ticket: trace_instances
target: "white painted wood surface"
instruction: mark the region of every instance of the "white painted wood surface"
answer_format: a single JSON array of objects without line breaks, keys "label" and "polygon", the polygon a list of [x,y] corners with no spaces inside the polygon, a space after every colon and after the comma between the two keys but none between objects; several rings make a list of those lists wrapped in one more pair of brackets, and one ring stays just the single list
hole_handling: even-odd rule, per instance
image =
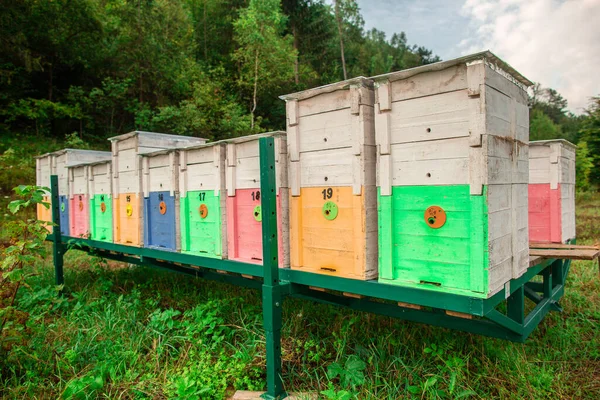
[{"label": "white painted wood surface", "polygon": [[[200,145],[206,143],[206,139],[200,138],[141,131],[134,131],[129,133],[110,138],[112,151],[113,194],[115,198],[118,198],[120,193],[128,193],[143,194],[144,190],[142,155],[150,154],[161,150],[178,149],[194,145]],[[172,175],[171,179],[162,183],[172,187],[177,187],[176,177]],[[177,189],[163,189],[175,192]],[[157,187],[160,188],[160,183],[157,183]],[[162,173],[157,171],[156,174]],[[157,178],[154,181],[158,182]]]},{"label": "white painted wood surface", "polygon": [[287,145],[285,132],[278,131],[241,137],[223,141],[227,145],[226,156],[226,162],[227,166],[226,177],[227,196],[235,196],[235,189],[249,189],[260,188],[260,169],[259,146],[259,139],[263,137],[274,137],[275,145],[276,179],[276,189],[284,188],[288,188],[288,174],[287,170],[288,166]]},{"label": "white painted wood surface", "polygon": [[171,196],[174,196],[179,190],[179,154],[177,150],[163,150],[142,155],[142,166],[143,176],[142,180],[144,197],[148,197],[151,192],[157,192],[168,191]]},{"label": "white painted wood surface", "polygon": [[96,195],[112,195],[111,160],[106,162],[89,165],[89,186],[90,196],[93,197]]},{"label": "white painted wood surface", "polygon": [[226,148],[226,144],[222,142],[204,145],[180,150],[179,163],[179,189],[182,196],[186,196],[187,191],[212,190],[216,196],[221,194],[225,195]]},{"label": "white painted wood surface", "polygon": [[85,164],[75,165],[77,166],[68,167],[69,185],[69,198],[72,198],[76,195],[89,195],[89,166]]},{"label": "white painted wood surface", "polygon": [[469,185],[471,196],[483,195],[487,186],[489,264],[485,267],[488,271],[490,295],[502,289],[507,281],[523,274],[528,267],[527,185],[529,181],[529,152],[528,147],[529,123],[526,86],[531,83],[491,53],[485,52],[455,60],[374,77],[376,88],[375,121],[377,152],[377,183],[382,195],[390,195],[392,186],[445,185]]},{"label": "white painted wood surface", "polygon": [[110,159],[110,152],[97,151],[93,150],[69,149],[65,149],[50,153],[36,157],[36,181],[38,185],[50,187],[50,176],[54,174],[58,176],[59,195],[70,196],[69,185],[69,176],[68,167],[84,164],[102,161],[106,161]]}]

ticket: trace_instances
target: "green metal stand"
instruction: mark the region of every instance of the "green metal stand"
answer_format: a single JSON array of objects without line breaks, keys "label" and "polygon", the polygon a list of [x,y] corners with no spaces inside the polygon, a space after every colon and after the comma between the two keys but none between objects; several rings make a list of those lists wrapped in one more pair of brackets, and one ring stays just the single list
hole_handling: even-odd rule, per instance
[{"label": "green metal stand", "polygon": [[[53,242],[56,285],[63,285],[63,257],[67,245],[109,259],[140,265],[146,265],[192,276],[261,290],[263,305],[263,323],[266,341],[266,369],[267,391],[262,397],[266,399],[283,399],[286,395],[283,387],[281,349],[282,309],[284,297],[290,296],[367,312],[519,342],[523,343],[548,312],[562,310],[558,302],[564,293],[564,287],[570,267],[570,260],[545,260],[529,268],[523,276],[512,280],[499,292],[487,299],[476,298],[415,288],[407,288],[370,281],[362,281],[318,274],[278,267],[278,250],[274,142],[274,138],[261,138],[259,144],[260,150],[263,257],[264,266],[252,264],[165,251],[62,236],[60,232],[58,181],[56,176],[51,177],[53,232],[47,239]],[[467,319],[447,314],[446,310],[469,315],[475,319]],[[526,299],[533,301],[535,307],[526,315]],[[419,305],[420,309],[399,306],[398,302]],[[359,298],[343,296],[343,292],[357,294]],[[312,286],[330,290],[327,292],[313,290]],[[532,281],[538,274],[543,278],[541,282]],[[227,273],[217,273],[216,269]]]},{"label": "green metal stand", "polygon": [[55,271],[55,281],[57,286],[64,285],[64,270],[63,272],[65,246],[62,242],[62,239],[60,225],[60,215],[58,185],[58,176],[53,175],[50,177],[51,189],[51,196],[52,220],[54,221],[52,238],[53,244],[53,260]]}]

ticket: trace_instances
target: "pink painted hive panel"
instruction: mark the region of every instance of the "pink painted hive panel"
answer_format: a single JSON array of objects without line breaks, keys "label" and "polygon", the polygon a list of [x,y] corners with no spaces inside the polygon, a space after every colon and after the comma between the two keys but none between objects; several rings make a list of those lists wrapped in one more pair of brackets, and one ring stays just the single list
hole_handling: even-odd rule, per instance
[{"label": "pink painted hive panel", "polygon": [[74,237],[88,237],[90,231],[89,200],[89,196],[82,194],[75,194],[70,200],[69,208],[70,214],[70,235]]},{"label": "pink painted hive panel", "polygon": [[558,139],[554,140],[536,141],[530,142],[529,155],[529,234],[531,242],[564,243],[575,238],[575,154],[576,146],[565,140]]},{"label": "pink painted hive panel", "polygon": [[[252,263],[262,264],[262,222],[260,216],[260,197],[260,189],[237,189],[234,196],[227,197],[227,232],[229,259]],[[282,217],[281,198],[282,194],[278,193],[277,200],[278,232],[278,248],[279,265],[284,266],[284,244],[282,240]]]},{"label": "pink painted hive panel", "polygon": [[531,242],[561,242],[561,207],[560,184],[558,189],[552,190],[549,184],[529,184],[529,236]]}]

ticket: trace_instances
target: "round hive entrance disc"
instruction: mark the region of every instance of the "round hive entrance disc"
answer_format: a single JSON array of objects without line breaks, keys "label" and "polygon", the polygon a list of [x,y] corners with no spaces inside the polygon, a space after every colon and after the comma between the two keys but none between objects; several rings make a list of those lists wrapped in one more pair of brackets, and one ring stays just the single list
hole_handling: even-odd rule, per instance
[{"label": "round hive entrance disc", "polygon": [[333,220],[337,217],[338,213],[338,207],[336,203],[332,201],[328,201],[323,205],[322,209],[322,213],[324,217],[328,220]]},{"label": "round hive entrance disc", "polygon": [[126,214],[129,218],[130,217],[133,215],[133,206],[132,208],[131,204],[127,204],[126,207]]},{"label": "round hive entrance disc", "polygon": [[202,219],[204,219],[207,217],[208,213],[208,209],[206,205],[205,204],[201,204],[199,208],[199,214]]},{"label": "round hive entrance disc", "polygon": [[262,206],[258,205],[254,208],[253,215],[255,220],[259,222],[263,221],[262,220],[262,216],[261,207]]},{"label": "round hive entrance disc", "polygon": [[164,215],[166,213],[167,209],[166,203],[163,201],[162,200],[159,204],[159,211],[161,215]]},{"label": "round hive entrance disc", "polygon": [[105,213],[106,209],[106,205],[103,201],[100,205],[100,209],[102,213]]},{"label": "round hive entrance disc", "polygon": [[447,217],[445,211],[441,207],[437,206],[430,206],[425,210],[424,217],[425,221],[429,227],[436,229],[441,228],[446,222]]},{"label": "round hive entrance disc", "polygon": [[78,205],[79,211],[83,211],[84,207],[84,205],[82,201],[80,201]]}]

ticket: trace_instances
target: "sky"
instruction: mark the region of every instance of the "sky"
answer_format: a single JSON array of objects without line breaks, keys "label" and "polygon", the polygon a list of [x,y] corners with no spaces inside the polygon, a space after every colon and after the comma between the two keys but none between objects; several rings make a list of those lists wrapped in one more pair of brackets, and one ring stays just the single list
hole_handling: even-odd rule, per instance
[{"label": "sky", "polygon": [[578,114],[589,105],[589,97],[600,95],[600,0],[358,0],[365,23],[365,29],[375,28],[385,32],[388,40],[394,32],[405,31],[409,45],[415,44],[429,48],[445,60],[484,50],[490,50],[530,80],[555,89],[567,99],[569,110]]}]

